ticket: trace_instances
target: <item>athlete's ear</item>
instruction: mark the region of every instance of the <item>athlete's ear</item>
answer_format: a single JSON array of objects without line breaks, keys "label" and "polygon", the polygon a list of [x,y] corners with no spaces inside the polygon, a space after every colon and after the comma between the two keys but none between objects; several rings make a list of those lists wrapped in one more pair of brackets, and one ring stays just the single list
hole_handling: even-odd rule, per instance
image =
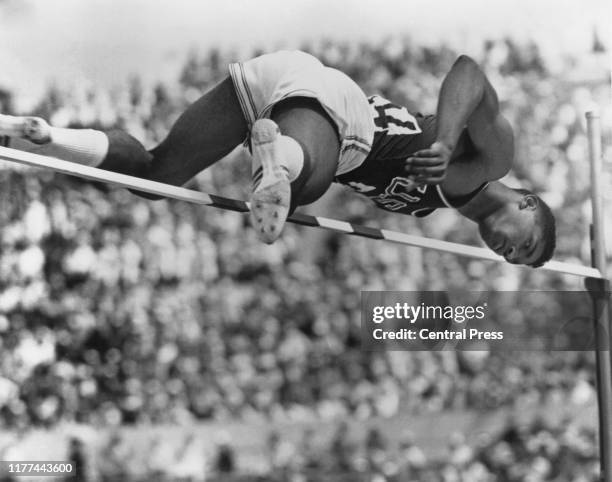
[{"label": "athlete's ear", "polygon": [[532,194],[527,194],[522,197],[522,198],[519,204],[519,209],[527,209],[532,210],[537,209],[539,202],[537,196],[536,196]]}]

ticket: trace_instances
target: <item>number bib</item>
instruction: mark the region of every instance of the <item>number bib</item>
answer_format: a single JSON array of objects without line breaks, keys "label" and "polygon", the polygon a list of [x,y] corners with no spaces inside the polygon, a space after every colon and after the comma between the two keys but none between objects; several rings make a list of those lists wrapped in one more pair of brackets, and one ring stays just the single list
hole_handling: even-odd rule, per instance
[{"label": "number bib", "polygon": [[385,99],[376,95],[368,99],[371,108],[374,121],[376,127],[375,132],[383,133],[390,136],[399,135],[414,135],[422,132],[416,119],[405,107],[396,105]]}]

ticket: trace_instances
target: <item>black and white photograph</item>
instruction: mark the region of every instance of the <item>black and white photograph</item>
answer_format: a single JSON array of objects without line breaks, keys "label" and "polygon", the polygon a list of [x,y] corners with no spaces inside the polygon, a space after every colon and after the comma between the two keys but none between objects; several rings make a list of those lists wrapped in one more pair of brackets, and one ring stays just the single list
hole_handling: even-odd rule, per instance
[{"label": "black and white photograph", "polygon": [[608,0],[257,0],[0,0],[0,482],[612,482],[612,3]]}]

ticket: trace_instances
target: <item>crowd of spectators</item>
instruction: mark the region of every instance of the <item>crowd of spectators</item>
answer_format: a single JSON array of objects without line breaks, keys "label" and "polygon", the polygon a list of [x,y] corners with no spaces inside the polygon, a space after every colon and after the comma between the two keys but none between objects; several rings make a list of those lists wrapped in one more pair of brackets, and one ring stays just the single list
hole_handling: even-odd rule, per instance
[{"label": "crowd of spectators", "polygon": [[[0,427],[52,426],[65,420],[108,427],[140,423],[191,423],[196,420],[303,421],[394,416],[399,410],[415,414],[453,409],[489,409],[525,403],[541,404],[562,399],[584,404],[594,399],[594,357],[587,352],[510,354],[482,352],[363,352],[360,348],[360,290],[430,290],[461,286],[476,290],[532,288],[571,289],[579,286],[571,278],[511,268],[288,226],[282,238],[272,246],[261,246],[242,215],[171,201],[150,202],[119,189],[45,172],[4,168],[0,174]],[[582,112],[594,102],[605,102],[610,93],[606,82],[585,84],[561,75],[576,67],[570,59],[562,72],[552,72],[534,45],[518,45],[509,40],[486,43],[479,59],[498,91],[504,112],[516,129],[517,165],[509,182],[538,191],[558,214],[558,253],[564,258],[586,259],[588,190]],[[179,113],[203,91],[225,76],[230,54],[215,50],[190,56],[176,85],[145,86],[135,77],[126,86],[109,92],[81,85],[68,89],[52,87],[34,112],[58,126],[124,128],[150,148],[162,139]],[[451,49],[418,47],[401,38],[365,46],[330,42],[305,47],[325,63],[345,71],[370,94],[379,93],[415,111],[434,112],[441,79],[457,54]],[[564,427],[557,431],[536,430],[481,449],[466,445],[465,464],[482,475],[520,459],[537,474],[527,479],[508,474],[509,480],[553,480],[556,460],[583,456],[563,441]],[[457,242],[478,243],[476,229],[450,212],[440,212],[425,220],[385,215],[380,222],[386,227]],[[230,159],[199,175],[190,187],[244,200],[249,183],[246,153],[237,150]],[[335,192],[342,202],[327,205],[327,214],[359,223],[381,218],[381,213],[353,193]],[[444,481],[481,480],[474,476],[454,474],[450,464]],[[580,437],[586,446],[594,448],[594,437]],[[10,110],[10,96],[3,96],[4,111]],[[604,119],[610,119],[610,109],[603,109]],[[440,480],[420,475],[415,480]],[[394,480],[387,474],[376,480]]]}]

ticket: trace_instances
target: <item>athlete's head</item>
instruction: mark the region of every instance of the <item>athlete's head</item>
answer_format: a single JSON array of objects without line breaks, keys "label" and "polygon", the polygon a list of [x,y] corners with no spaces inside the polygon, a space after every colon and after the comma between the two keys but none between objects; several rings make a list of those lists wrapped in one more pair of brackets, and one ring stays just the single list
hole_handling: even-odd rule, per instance
[{"label": "athlete's head", "polygon": [[541,198],[527,190],[521,189],[510,189],[503,186],[502,202],[498,208],[479,221],[479,227],[480,233],[487,246],[513,264],[523,264],[535,267],[539,267],[551,259],[556,245],[555,220],[551,210]]}]

